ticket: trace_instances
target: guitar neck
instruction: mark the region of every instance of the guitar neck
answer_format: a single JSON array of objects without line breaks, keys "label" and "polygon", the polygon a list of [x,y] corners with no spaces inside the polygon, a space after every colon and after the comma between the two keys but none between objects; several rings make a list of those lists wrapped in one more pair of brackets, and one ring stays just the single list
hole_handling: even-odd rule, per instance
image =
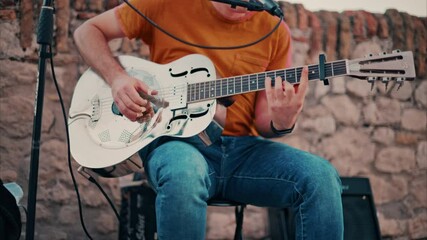
[{"label": "guitar neck", "polygon": [[[299,83],[303,67],[298,67],[296,68],[284,69],[258,73],[225,78],[203,82],[188,84],[187,89],[187,102],[190,103],[225,97],[251,92],[258,91],[265,89],[265,80],[267,76],[273,79],[280,76],[282,80],[285,80],[292,84],[296,84]],[[331,78],[348,74],[347,65],[347,60],[340,60],[337,61],[325,63],[325,78]],[[319,80],[320,76],[319,65],[308,65],[308,80]],[[274,81],[272,81],[272,85],[274,86]]]}]

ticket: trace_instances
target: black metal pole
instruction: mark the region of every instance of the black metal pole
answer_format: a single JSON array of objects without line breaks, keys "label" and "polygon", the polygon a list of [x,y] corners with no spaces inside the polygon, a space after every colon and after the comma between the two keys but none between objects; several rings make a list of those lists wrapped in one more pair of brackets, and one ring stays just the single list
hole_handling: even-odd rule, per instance
[{"label": "black metal pole", "polygon": [[36,86],[35,106],[34,113],[33,127],[31,157],[29,178],[28,189],[29,187],[27,207],[28,209],[28,214],[26,226],[26,240],[34,240],[36,205],[38,174],[39,162],[40,142],[42,123],[43,104],[45,83],[46,59],[49,58],[48,46],[51,46],[52,42],[53,28],[53,15],[54,9],[52,4],[52,0],[44,0],[40,14],[37,35],[37,43],[40,44],[38,70],[38,74]]}]

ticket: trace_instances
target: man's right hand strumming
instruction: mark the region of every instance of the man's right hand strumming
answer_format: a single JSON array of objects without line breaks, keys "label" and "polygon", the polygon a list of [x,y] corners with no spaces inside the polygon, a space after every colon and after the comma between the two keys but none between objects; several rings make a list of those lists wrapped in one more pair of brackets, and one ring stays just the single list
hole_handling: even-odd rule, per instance
[{"label": "man's right hand strumming", "polygon": [[149,101],[141,97],[140,93],[145,93],[149,95],[153,95],[156,93],[149,89],[147,85],[140,81],[126,74],[120,74],[115,78],[111,80],[112,96],[113,94],[114,101],[122,114],[132,121],[138,121],[143,122],[149,120],[154,114],[154,112]]}]

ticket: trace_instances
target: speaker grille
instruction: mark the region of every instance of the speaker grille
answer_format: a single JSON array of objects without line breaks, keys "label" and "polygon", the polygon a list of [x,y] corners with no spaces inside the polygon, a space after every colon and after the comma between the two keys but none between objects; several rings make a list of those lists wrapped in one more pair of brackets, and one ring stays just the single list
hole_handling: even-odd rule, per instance
[{"label": "speaker grille", "polygon": [[360,239],[373,240],[378,239],[378,231],[377,226],[375,221],[376,217],[374,216],[375,212],[373,212],[371,206],[370,197],[366,195],[359,195],[351,196],[346,195],[342,199],[344,215],[344,239],[347,240],[362,240]]}]

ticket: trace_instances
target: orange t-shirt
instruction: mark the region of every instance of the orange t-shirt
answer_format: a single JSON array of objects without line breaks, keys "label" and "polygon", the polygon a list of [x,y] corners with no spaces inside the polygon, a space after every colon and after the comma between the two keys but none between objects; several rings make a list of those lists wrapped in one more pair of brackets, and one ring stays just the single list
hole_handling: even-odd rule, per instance
[{"label": "orange t-shirt", "polygon": [[[222,77],[228,77],[284,68],[290,66],[290,34],[286,25],[282,22],[281,26],[268,38],[252,46],[244,48],[231,50],[211,50],[190,46],[173,39],[155,28],[147,21],[124,3],[116,8],[116,14],[126,36],[131,39],[139,38],[149,45],[150,51],[150,60],[160,64],[165,64],[187,55],[195,53],[205,55],[214,63],[218,75]],[[140,11],[158,25],[174,35],[189,42],[207,46],[233,46],[246,44],[257,40],[273,29],[279,19],[266,12],[258,12],[247,20],[238,22],[227,20],[218,13],[209,0],[131,0],[130,2]],[[255,107],[257,92],[236,95],[234,104],[227,108],[227,116],[223,135],[239,136],[258,135],[254,127]]]}]

